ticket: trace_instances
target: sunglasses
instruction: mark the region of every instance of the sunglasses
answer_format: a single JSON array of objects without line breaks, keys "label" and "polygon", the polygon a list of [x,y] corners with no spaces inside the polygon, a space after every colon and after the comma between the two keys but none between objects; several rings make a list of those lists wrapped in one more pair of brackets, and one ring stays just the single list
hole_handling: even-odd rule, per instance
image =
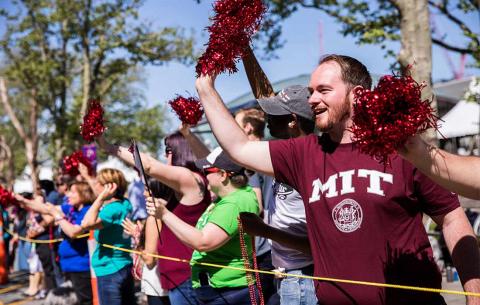
[{"label": "sunglasses", "polygon": [[203,172],[205,176],[209,174],[221,172],[222,170],[218,168],[214,167],[209,167],[211,168],[207,168],[203,169]]}]

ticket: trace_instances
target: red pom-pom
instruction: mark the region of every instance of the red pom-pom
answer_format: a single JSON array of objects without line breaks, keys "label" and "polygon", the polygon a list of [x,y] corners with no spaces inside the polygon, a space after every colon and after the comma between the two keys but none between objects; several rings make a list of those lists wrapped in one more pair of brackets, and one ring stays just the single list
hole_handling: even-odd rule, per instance
[{"label": "red pom-pom", "polygon": [[63,168],[62,172],[73,177],[77,176],[79,174],[78,167],[80,163],[84,164],[88,169],[89,175],[93,175],[93,168],[89,160],[83,155],[81,151],[77,151],[68,156],[64,157],[63,162]]},{"label": "red pom-pom", "polygon": [[203,114],[203,108],[200,102],[197,98],[191,97],[185,98],[181,96],[177,96],[176,98],[168,102],[172,108],[176,113],[180,120],[185,123],[193,126],[197,124],[201,118]]},{"label": "red pom-pom", "polygon": [[84,140],[88,142],[92,142],[95,137],[101,136],[106,129],[104,125],[104,120],[103,115],[104,111],[101,105],[98,101],[94,100],[90,100],[88,110],[86,114],[83,119],[83,123],[80,128],[81,128],[81,134]]},{"label": "red pom-pom", "polygon": [[5,189],[0,185],[0,204],[4,209],[12,205],[16,205],[17,203],[17,201],[14,196],[13,193]]},{"label": "red pom-pom", "polygon": [[215,16],[212,18],[213,24],[207,28],[210,34],[209,41],[205,53],[200,57],[196,67],[197,77],[201,75],[216,75],[228,70],[230,74],[237,71],[236,62],[244,56],[249,45],[252,36],[257,30],[260,25],[261,19],[266,11],[266,7],[262,0],[217,0],[214,6]]},{"label": "red pom-pom", "polygon": [[352,131],[354,141],[358,146],[359,150],[372,156],[386,165],[390,163],[389,156],[405,145],[409,137],[422,132],[430,128],[437,128],[436,117],[428,99],[422,101],[421,92],[425,84],[418,84],[410,75],[404,76],[386,75],[381,78],[374,90],[359,88],[354,91],[355,101]]}]

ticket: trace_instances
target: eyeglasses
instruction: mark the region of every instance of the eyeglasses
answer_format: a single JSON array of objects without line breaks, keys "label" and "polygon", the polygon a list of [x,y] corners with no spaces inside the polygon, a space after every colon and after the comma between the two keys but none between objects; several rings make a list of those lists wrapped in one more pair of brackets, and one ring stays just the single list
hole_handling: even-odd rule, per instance
[{"label": "eyeglasses", "polygon": [[211,168],[207,168],[203,169],[203,172],[205,176],[209,174],[221,172],[222,170],[218,168],[214,167],[209,167]]}]

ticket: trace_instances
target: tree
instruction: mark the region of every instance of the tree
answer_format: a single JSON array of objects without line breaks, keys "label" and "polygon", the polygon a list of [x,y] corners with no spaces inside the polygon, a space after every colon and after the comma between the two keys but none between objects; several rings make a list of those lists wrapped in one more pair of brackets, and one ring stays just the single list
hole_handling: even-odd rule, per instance
[{"label": "tree", "polygon": [[[6,96],[28,93],[31,102],[35,101],[35,108],[25,109],[28,111],[36,109],[37,122],[43,127],[38,137],[54,144],[50,149],[56,162],[67,151],[77,148],[80,140],[78,126],[86,107],[87,101],[92,98],[101,99],[110,110],[130,106],[130,117],[136,116],[135,106],[139,105],[141,96],[135,95],[121,98],[117,95],[122,89],[125,94],[134,83],[128,81],[139,66],[148,65],[160,65],[173,60],[188,64],[193,60],[193,40],[178,28],[164,28],[153,32],[151,24],[138,21],[138,11],[142,4],[141,0],[108,0],[102,1],[80,0],[65,1],[57,0],[12,0],[12,5],[15,9],[0,12],[6,21],[5,35],[0,42],[0,49],[4,55],[5,67],[4,76],[10,85]],[[35,158],[38,145],[28,144],[38,142],[33,134],[26,134],[24,141],[28,154]],[[140,140],[148,138],[148,134],[143,133]],[[25,117],[26,113],[18,113],[16,117]],[[20,133],[20,129],[15,126],[16,131]],[[155,107],[152,112],[159,112]],[[9,117],[14,124],[15,119]]]},{"label": "tree", "polygon": [[[286,42],[281,40],[282,26],[282,21],[286,19],[301,8],[316,9],[324,12],[339,22],[342,26],[341,33],[346,36],[353,36],[358,44],[377,44],[387,51],[387,55],[395,55],[392,50],[387,50],[386,41],[399,41],[403,34],[401,30],[401,18],[410,12],[402,10],[415,4],[413,1],[381,0],[374,1],[354,0],[339,1],[335,0],[266,0],[270,10],[269,18],[264,22],[263,31],[261,37],[265,44],[264,49],[268,55]],[[452,3],[448,0],[421,0],[417,5],[427,6],[428,12],[437,14],[449,21],[450,25],[458,30],[458,34],[463,34],[466,40],[465,46],[458,46],[447,37],[437,32],[432,33],[432,43],[454,52],[471,56],[474,60],[476,66],[480,68],[480,41],[479,36],[471,26],[463,21],[468,14],[480,14],[480,0],[460,0]],[[426,16],[417,16],[422,19]]]},{"label": "tree", "polygon": [[[37,130],[38,110],[38,105],[36,93],[33,89],[27,96],[23,97],[28,100],[29,116],[25,123],[23,124],[13,108],[8,97],[6,84],[4,79],[0,77],[0,100],[6,112],[10,118],[13,126],[25,145],[25,150],[28,164],[32,171],[32,177],[33,190],[39,185],[37,156],[39,139]],[[8,158],[8,151],[10,147],[4,147]],[[10,148],[10,159],[12,154]]]}]

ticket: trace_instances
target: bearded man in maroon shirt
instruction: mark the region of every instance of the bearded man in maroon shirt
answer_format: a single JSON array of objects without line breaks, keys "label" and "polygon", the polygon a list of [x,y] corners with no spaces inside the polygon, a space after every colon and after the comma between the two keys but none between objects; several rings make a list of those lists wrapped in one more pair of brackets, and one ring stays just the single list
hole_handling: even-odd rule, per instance
[{"label": "bearded man in maroon shirt", "polygon": [[[477,241],[456,196],[433,182],[409,163],[397,155],[391,157],[391,166],[386,168],[379,161],[359,152],[352,140],[350,129],[352,118],[353,89],[361,87],[370,89],[372,80],[366,67],[354,58],[340,55],[329,55],[321,60],[319,65],[312,73],[309,86],[311,94],[309,102],[313,111],[316,127],[322,132],[322,136],[311,135],[294,139],[271,141],[249,141],[228,112],[214,86],[215,76],[202,76],[197,79],[196,86],[208,120],[219,143],[232,159],[247,168],[273,176],[279,181],[290,185],[300,193],[304,201],[308,231],[308,241],[315,262],[314,276],[434,288],[441,288],[441,275],[434,261],[431,247],[422,222],[423,213],[429,215],[443,230],[446,242],[458,271],[465,290],[471,292],[480,292],[480,255]],[[324,281],[316,283],[316,293],[320,304],[332,305],[357,304],[373,305],[388,304],[446,304],[440,294]],[[480,304],[480,297],[467,297],[468,304]]]}]

